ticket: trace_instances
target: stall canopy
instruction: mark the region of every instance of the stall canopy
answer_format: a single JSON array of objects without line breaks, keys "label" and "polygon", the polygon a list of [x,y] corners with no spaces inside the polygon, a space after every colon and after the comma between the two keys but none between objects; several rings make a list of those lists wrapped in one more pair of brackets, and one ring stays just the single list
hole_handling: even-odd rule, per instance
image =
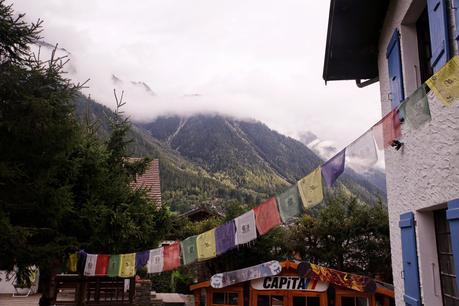
[{"label": "stall canopy", "polygon": [[380,33],[389,2],[388,0],[331,0],[325,56],[323,76],[325,81],[339,80],[358,80],[371,79],[378,76],[378,65],[377,61],[378,51],[378,44]]}]

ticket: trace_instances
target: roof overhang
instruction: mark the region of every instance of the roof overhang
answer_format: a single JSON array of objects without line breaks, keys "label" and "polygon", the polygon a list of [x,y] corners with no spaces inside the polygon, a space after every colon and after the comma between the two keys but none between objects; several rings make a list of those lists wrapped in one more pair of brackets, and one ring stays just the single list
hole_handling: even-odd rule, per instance
[{"label": "roof overhang", "polygon": [[329,18],[324,66],[323,77],[325,81],[340,80],[355,80],[372,79],[378,77],[378,44],[381,30],[387,9],[389,0],[331,0]]}]

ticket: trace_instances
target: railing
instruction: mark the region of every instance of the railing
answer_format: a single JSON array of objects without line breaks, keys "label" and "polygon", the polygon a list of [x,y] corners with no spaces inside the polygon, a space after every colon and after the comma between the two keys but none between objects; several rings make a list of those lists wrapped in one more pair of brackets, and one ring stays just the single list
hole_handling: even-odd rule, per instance
[{"label": "railing", "polygon": [[134,301],[135,287],[134,278],[128,279],[125,283],[125,279],[104,277],[84,277],[79,275],[67,274],[56,276],[56,288],[54,305],[59,306],[104,306],[108,305],[113,306],[132,306]]}]

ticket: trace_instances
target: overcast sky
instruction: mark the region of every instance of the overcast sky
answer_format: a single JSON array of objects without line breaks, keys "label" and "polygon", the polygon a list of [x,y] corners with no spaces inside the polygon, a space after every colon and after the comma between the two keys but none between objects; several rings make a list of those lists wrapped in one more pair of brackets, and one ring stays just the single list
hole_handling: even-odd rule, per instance
[{"label": "overcast sky", "polygon": [[[142,1],[86,0],[71,1],[57,0],[10,0],[17,12],[26,13],[29,21],[44,19],[44,39],[51,44],[57,43],[71,53],[72,65],[68,67],[76,81],[91,79],[86,94],[113,108],[114,102],[112,91],[114,87],[124,88],[127,104],[126,111],[136,119],[147,120],[159,115],[213,112],[260,120],[279,132],[295,137],[304,131],[311,131],[323,139],[333,140],[340,149],[359,136],[380,118],[379,89],[378,83],[360,90],[353,82],[332,82],[325,86],[322,75],[329,7],[329,1],[287,0],[191,0],[146,0]],[[148,84],[156,95],[149,94],[138,86],[131,86],[129,81],[142,81]],[[113,74],[125,82],[115,86],[110,78]]]}]

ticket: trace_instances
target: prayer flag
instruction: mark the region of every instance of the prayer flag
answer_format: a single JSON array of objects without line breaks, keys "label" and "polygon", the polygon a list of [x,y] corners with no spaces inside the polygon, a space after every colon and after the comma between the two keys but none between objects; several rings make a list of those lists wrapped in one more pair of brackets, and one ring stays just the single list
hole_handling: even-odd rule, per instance
[{"label": "prayer flag", "polygon": [[236,230],[234,220],[230,220],[232,221],[227,222],[224,224],[219,226],[215,229],[216,249],[216,254],[218,255],[222,254],[231,249],[235,247],[235,236]]},{"label": "prayer flag", "polygon": [[215,229],[214,229],[207,231],[197,236],[196,240],[197,250],[197,257],[199,261],[201,261],[216,257],[216,246],[215,233]]},{"label": "prayer flag", "polygon": [[453,102],[459,98],[459,59],[457,55],[456,55],[445,65],[430,78],[425,82],[432,90],[436,95],[446,106],[450,106]]},{"label": "prayer flag", "polygon": [[150,273],[158,273],[163,271],[164,261],[164,248],[162,247],[150,250],[150,254],[149,259],[147,265],[147,272]]},{"label": "prayer flag", "polygon": [[150,251],[143,251],[141,252],[137,252],[136,255],[136,269],[140,269],[147,265],[148,259],[149,261]]},{"label": "prayer flag", "polygon": [[391,145],[393,141],[400,138],[401,136],[400,119],[396,109],[394,109],[385,116],[377,123],[372,127],[372,132],[377,144],[379,149],[382,150],[387,147]]},{"label": "prayer flag", "polygon": [[312,208],[322,202],[323,198],[323,190],[322,183],[321,168],[319,167],[313,171],[298,182],[299,193],[301,197],[304,209]]},{"label": "prayer flag", "polygon": [[95,274],[97,259],[97,254],[87,254],[86,256],[86,260],[85,264],[84,273],[85,276],[94,276]]},{"label": "prayer flag", "polygon": [[79,252],[77,266],[77,271],[81,274],[85,273],[84,272],[86,259],[87,253],[85,251],[81,250]]},{"label": "prayer flag", "polygon": [[107,271],[108,269],[110,256],[108,255],[98,255],[96,264],[95,275],[99,276],[103,276],[107,275]]},{"label": "prayer flag", "polygon": [[196,241],[197,235],[186,238],[185,240],[181,241],[181,247],[182,257],[184,265],[187,265],[196,261],[197,259],[197,250]]},{"label": "prayer flag", "polygon": [[330,159],[322,165],[321,169],[322,175],[324,178],[327,187],[331,187],[335,182],[339,176],[343,173],[345,164],[345,153],[346,149],[343,149],[343,150]]},{"label": "prayer flag", "polygon": [[164,258],[164,265],[163,270],[166,271],[172,270],[180,266],[181,265],[180,258],[180,244],[179,242],[175,242],[169,245],[165,246],[164,247],[164,252],[163,250]]},{"label": "prayer flag", "polygon": [[286,222],[290,220],[295,217],[299,216],[302,212],[302,205],[299,193],[297,183],[283,193],[277,196],[277,201],[280,215],[282,222]]},{"label": "prayer flag", "polygon": [[257,229],[259,234],[263,235],[270,231],[273,228],[281,224],[280,216],[277,207],[276,197],[272,197],[263,203],[259,205],[253,209],[255,214],[256,224]]},{"label": "prayer flag", "polygon": [[117,277],[119,276],[120,266],[120,255],[110,255],[109,264],[108,268],[107,275],[111,277]]},{"label": "prayer flag", "polygon": [[234,219],[236,227],[236,234],[235,243],[238,245],[244,244],[256,239],[257,237],[255,219],[255,215],[253,210],[251,210]]},{"label": "prayer flag", "polygon": [[120,271],[119,276],[125,278],[127,278],[135,276],[135,271],[136,273],[135,266],[136,254],[134,253],[129,253],[127,254],[122,254],[120,257]]},{"label": "prayer flag", "polygon": [[411,128],[416,129],[423,125],[425,123],[431,120],[431,116],[430,111],[428,99],[426,94],[425,85],[421,85],[416,91],[401,104],[399,108],[400,112],[405,113],[405,121]]},{"label": "prayer flag", "polygon": [[68,263],[68,271],[73,273],[76,272],[77,272],[78,254],[76,251],[75,253],[69,254]]},{"label": "prayer flag", "polygon": [[346,149],[346,157],[347,161],[351,167],[355,170],[360,171],[365,170],[375,164],[378,160],[377,150],[375,144],[373,134],[371,130],[368,130],[356,140],[349,145]]}]

